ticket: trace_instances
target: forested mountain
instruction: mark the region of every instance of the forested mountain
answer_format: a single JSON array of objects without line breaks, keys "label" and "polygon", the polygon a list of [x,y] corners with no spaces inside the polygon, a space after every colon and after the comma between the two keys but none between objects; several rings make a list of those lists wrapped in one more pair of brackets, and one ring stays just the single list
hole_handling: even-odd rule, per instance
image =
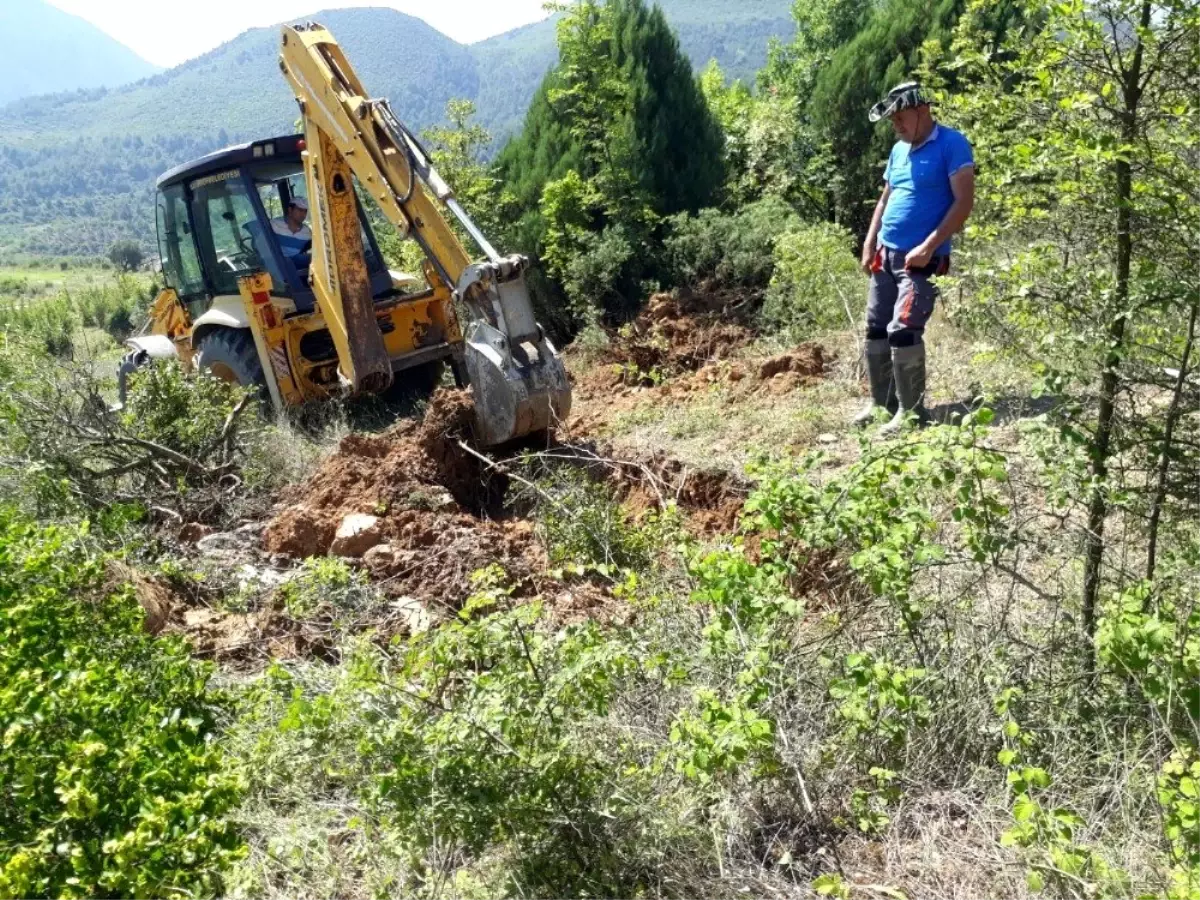
[{"label": "forested mountain", "polygon": [[[152,233],[150,193],[155,175],[172,165],[229,143],[291,130],[296,117],[295,105],[276,65],[278,28],[254,29],[206,54],[163,73],[117,90],[101,89],[23,99],[0,110],[0,251],[69,254],[99,253],[116,237],[134,235],[148,241]],[[366,85],[374,94],[388,97],[404,120],[419,130],[440,121],[447,101],[460,96],[477,102],[480,120],[498,139],[516,131],[540,79],[556,60],[555,19],[527,26],[471,46],[460,45],[419,20],[389,9],[344,9],[313,15],[336,34]],[[662,5],[695,69],[715,56],[730,73],[748,77],[765,61],[768,38],[791,36],[790,0],[761,0],[732,4],[709,0],[663,0]]]},{"label": "forested mountain", "polygon": [[0,56],[0,106],[23,97],[70,90],[118,86],[153,74],[160,70],[85,20],[62,11],[41,0],[3,0],[0,4],[0,35],[6,37],[4,51]]}]

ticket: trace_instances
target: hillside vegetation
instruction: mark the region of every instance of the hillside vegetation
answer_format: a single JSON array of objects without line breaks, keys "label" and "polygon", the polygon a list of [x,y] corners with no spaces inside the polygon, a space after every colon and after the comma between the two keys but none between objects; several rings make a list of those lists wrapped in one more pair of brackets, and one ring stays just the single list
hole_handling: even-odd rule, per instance
[{"label": "hillside vegetation", "polygon": [[[296,115],[295,103],[277,67],[278,28],[256,28],[204,55],[151,78],[117,90],[95,90],[26,99],[0,109],[0,253],[98,254],[117,238],[134,236],[148,246],[153,240],[152,180],[167,168],[231,143],[292,131]],[[419,131],[441,122],[447,102],[454,98],[474,100],[482,123],[499,139],[517,129],[538,83],[556,59],[555,22],[550,19],[467,47],[454,42],[420,20],[388,9],[347,9],[317,13],[313,17],[331,29],[371,92],[388,98],[407,124]],[[683,47],[698,68],[714,57],[733,71],[749,76],[765,61],[768,37],[789,37],[794,26],[787,14],[788,0],[769,0],[745,4],[717,4],[695,0],[671,0],[662,5],[670,20],[678,19]]]},{"label": "hillside vegetation", "polygon": [[[484,452],[471,441],[472,396],[449,385],[265,415],[246,389],[166,363],[137,371],[124,409],[111,412],[113,340],[140,326],[154,288],[127,273],[27,266],[0,281],[0,896],[106,896],[769,897],[791,900],[1009,896],[1021,900],[1200,899],[1200,280],[1193,277],[1200,234],[1200,12],[1192,2],[930,2],[920,18],[892,3],[840,0],[795,4],[796,37],[772,48],[752,90],[713,65],[696,78],[669,21],[642,0],[583,1],[555,22],[559,62],[545,75],[520,131],[494,162],[469,100],[452,101],[430,141],[437,165],[500,247],[530,252],[540,320],[559,338],[575,391],[572,415],[539,441]],[[856,204],[881,188],[852,178],[881,164],[888,125],[850,129],[897,76],[919,75],[937,99],[936,116],[973,142],[977,198],[923,338],[929,352],[928,423],[911,416],[896,433],[847,425],[863,401],[864,256]],[[386,233],[380,245],[393,264],[415,261],[410,244]]]}]

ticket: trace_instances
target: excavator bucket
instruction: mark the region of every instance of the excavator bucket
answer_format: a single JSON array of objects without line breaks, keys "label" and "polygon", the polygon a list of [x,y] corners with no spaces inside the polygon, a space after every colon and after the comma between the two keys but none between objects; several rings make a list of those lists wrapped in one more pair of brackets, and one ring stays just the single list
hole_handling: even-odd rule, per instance
[{"label": "excavator bucket", "polygon": [[548,429],[565,420],[571,409],[571,387],[566,370],[554,347],[535,320],[524,277],[519,264],[509,271],[505,271],[498,282],[489,280],[487,294],[491,303],[483,306],[491,314],[477,318],[468,325],[466,333],[465,362],[474,400],[476,440],[484,446],[493,446]]}]

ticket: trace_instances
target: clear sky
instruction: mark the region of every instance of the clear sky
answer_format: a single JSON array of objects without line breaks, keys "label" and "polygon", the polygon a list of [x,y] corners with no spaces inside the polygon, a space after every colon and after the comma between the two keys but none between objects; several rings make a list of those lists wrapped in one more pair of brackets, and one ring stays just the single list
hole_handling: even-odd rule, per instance
[{"label": "clear sky", "polygon": [[168,68],[205,52],[251,28],[302,18],[328,8],[378,6],[390,7],[420,18],[447,35],[463,43],[471,43],[544,18],[543,0],[360,0],[346,3],[339,0],[46,0],[58,8],[84,18],[152,63]]}]

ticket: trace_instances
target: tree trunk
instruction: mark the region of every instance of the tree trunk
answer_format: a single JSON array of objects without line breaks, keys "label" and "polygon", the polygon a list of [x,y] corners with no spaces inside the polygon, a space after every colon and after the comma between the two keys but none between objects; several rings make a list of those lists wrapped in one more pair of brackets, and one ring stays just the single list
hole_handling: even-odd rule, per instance
[{"label": "tree trunk", "polygon": [[1156,487],[1152,502],[1149,524],[1149,541],[1147,561],[1146,580],[1152,580],[1155,574],[1158,533],[1161,514],[1165,501],[1172,443],[1175,429],[1182,410],[1182,398],[1186,385],[1200,301],[1196,301],[1191,307],[1184,348],[1182,353],[1179,370],[1165,424],[1162,447],[1158,466]]},{"label": "tree trunk", "polygon": [[[1082,616],[1088,655],[1087,672],[1093,678],[1097,670],[1095,653],[1096,611],[1101,581],[1104,550],[1104,531],[1108,508],[1106,495],[1116,399],[1120,385],[1119,367],[1124,347],[1133,246],[1132,235],[1132,172],[1130,162],[1122,157],[1115,165],[1117,217],[1117,243],[1114,264],[1115,273],[1114,304],[1117,314],[1108,328],[1108,345],[1100,387],[1100,396],[1095,435],[1091,450],[1091,491],[1086,532]],[[1142,90],[1140,82],[1144,48],[1139,32],[1130,67],[1122,73],[1124,107],[1121,126],[1123,143],[1127,147],[1135,143],[1138,132],[1137,112]],[[1150,26],[1152,4],[1147,0],[1142,5],[1140,18],[1142,31]]]}]

